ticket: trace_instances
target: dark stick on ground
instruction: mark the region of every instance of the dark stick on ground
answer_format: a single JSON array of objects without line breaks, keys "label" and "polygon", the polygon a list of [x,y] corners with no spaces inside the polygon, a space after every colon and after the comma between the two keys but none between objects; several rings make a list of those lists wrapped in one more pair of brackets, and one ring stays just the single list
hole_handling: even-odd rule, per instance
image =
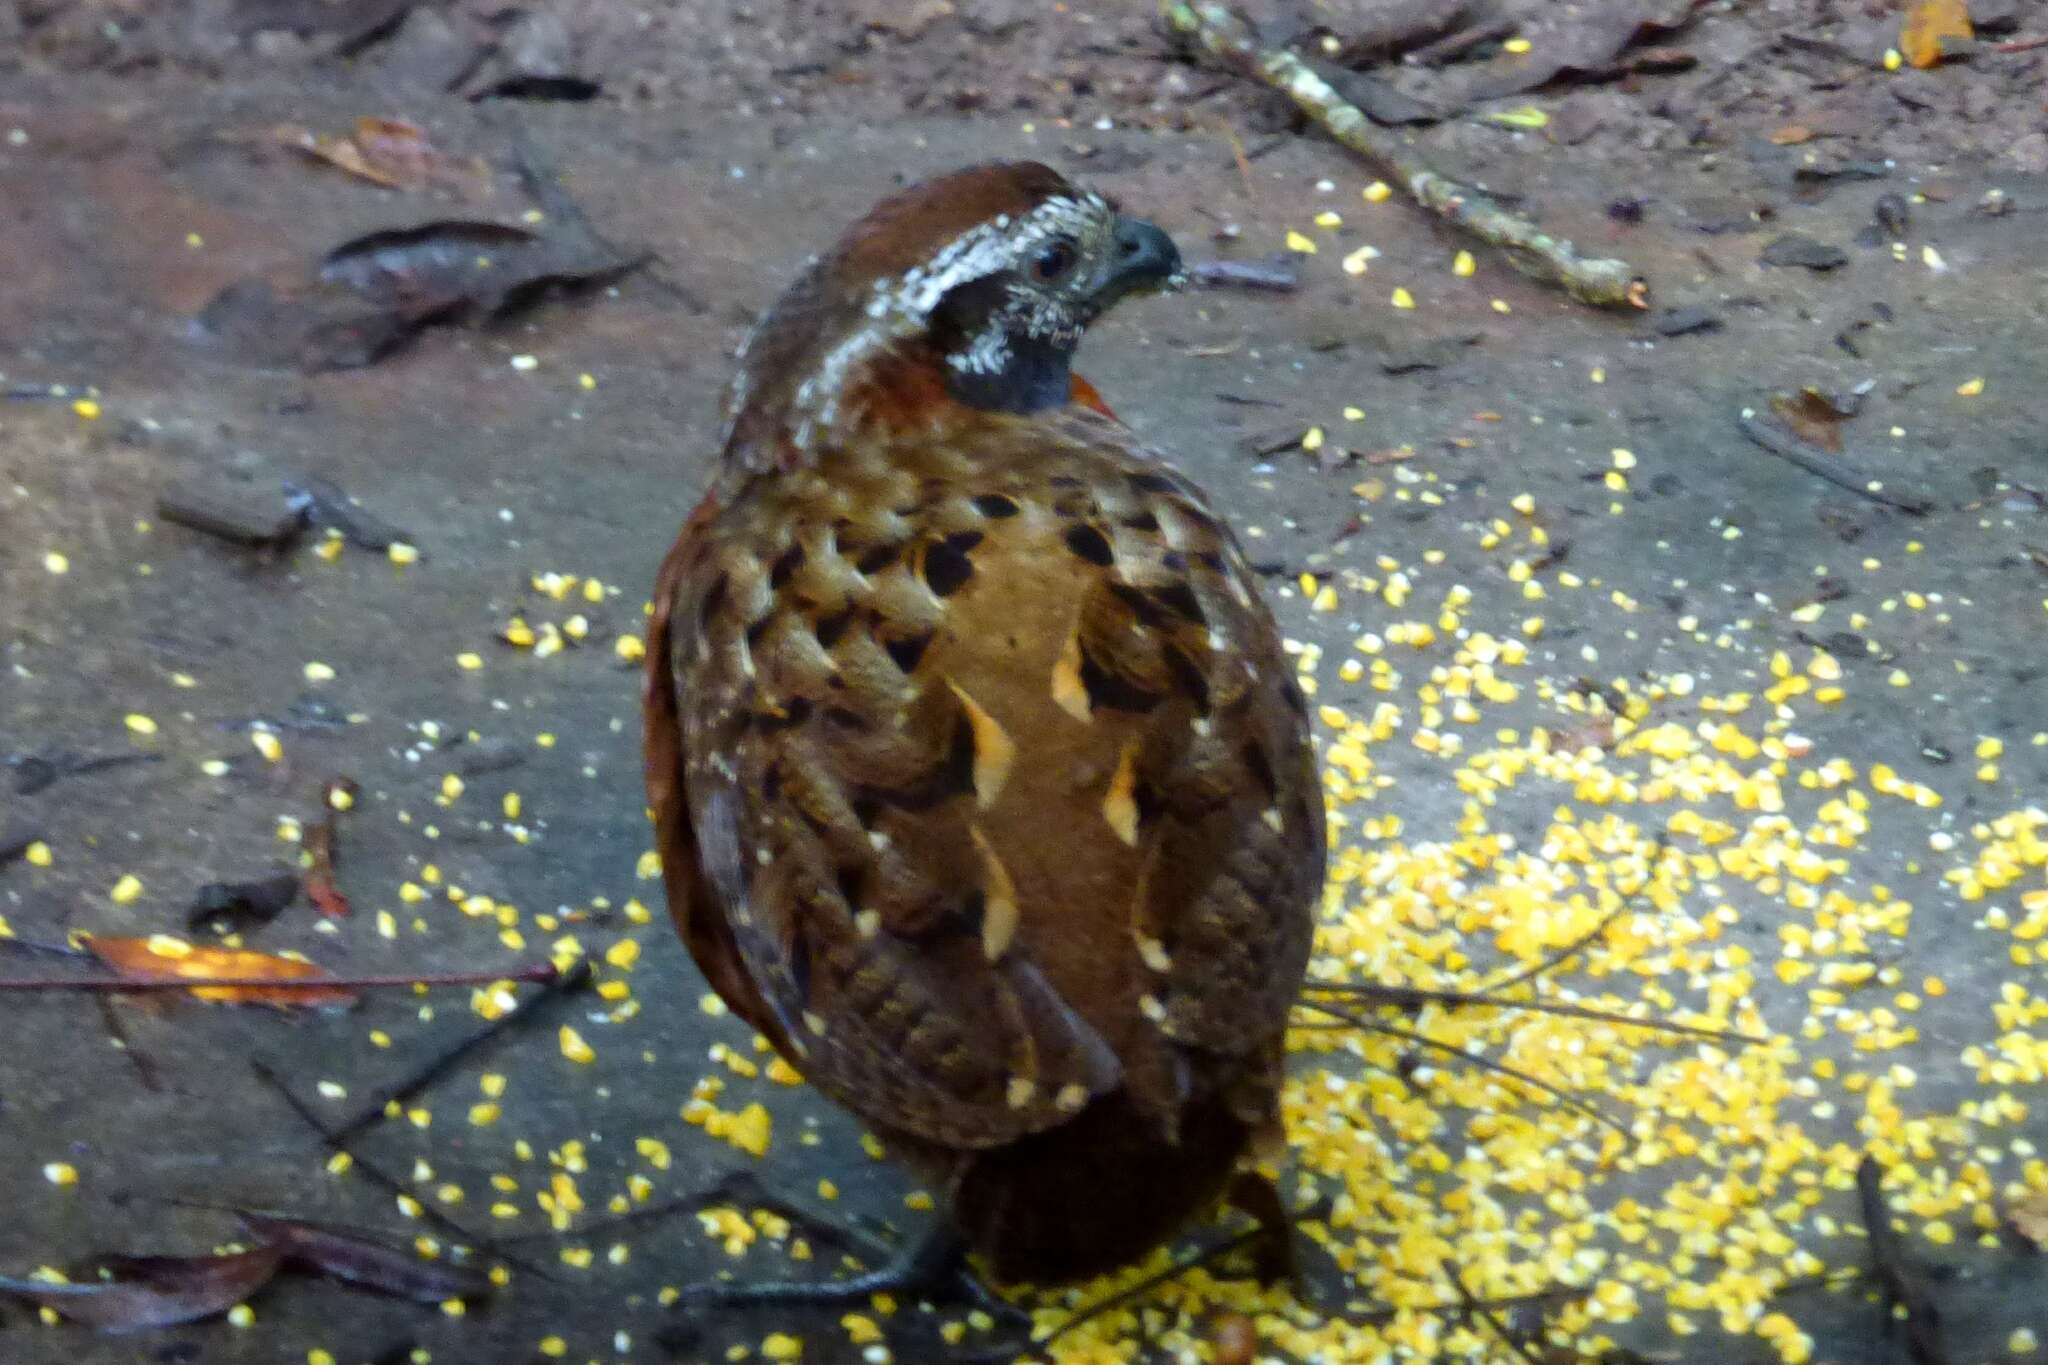
[{"label": "dark stick on ground", "polygon": [[1187,273],[1192,283],[1208,287],[1230,287],[1273,292],[1292,292],[1299,287],[1299,272],[1291,261],[1284,258],[1251,261],[1221,260],[1199,262],[1190,266]]},{"label": "dark stick on ground", "polygon": [[1475,1318],[1482,1324],[1516,1356],[1530,1365],[1544,1365],[1542,1358],[1535,1354],[1521,1337],[1512,1331],[1484,1304],[1467,1288],[1459,1274],[1448,1263],[1439,1265],[1440,1271],[1459,1299],[1468,1318]]},{"label": "dark stick on ground", "polygon": [[1334,983],[1308,982],[1303,991],[1403,1008],[1413,1008],[1425,1003],[1437,1003],[1460,1007],[1489,1007],[1551,1014],[1708,1040],[1756,1044],[1770,1042],[1768,1036],[1727,1029],[1716,1029],[1656,1019],[1641,1018],[1569,1003],[1539,999],[1524,1000],[1504,999],[1492,993],[1425,989],[1401,986],[1384,986],[1371,983]]},{"label": "dark stick on ground", "polygon": [[311,993],[373,989],[400,989],[420,985],[445,987],[482,985],[501,980],[554,982],[561,977],[550,964],[521,971],[368,975],[353,977],[325,976],[288,978],[266,977],[185,976],[48,979],[0,978],[0,993],[60,993],[68,991],[110,993],[246,989],[277,993],[300,991]]},{"label": "dark stick on ground", "polygon": [[1873,482],[1842,461],[1805,443],[1775,420],[1746,408],[1738,417],[1738,423],[1744,435],[1761,448],[1834,485],[1859,496],[1909,515],[1921,516],[1933,508],[1933,500],[1920,497],[1901,497],[1871,486]]},{"label": "dark stick on ground", "polygon": [[587,961],[580,960],[568,970],[543,983],[540,990],[527,996],[511,1009],[425,1061],[404,1080],[377,1090],[359,1113],[332,1131],[332,1141],[347,1142],[383,1121],[391,1105],[403,1105],[427,1089],[477,1051],[514,1029],[529,1024],[547,1003],[581,991],[589,985],[593,975]]},{"label": "dark stick on ground", "polygon": [[1550,971],[1602,936],[1623,911],[1636,904],[1653,879],[1655,867],[1667,848],[1667,835],[1660,831],[1647,861],[1650,868],[1641,883],[1610,910],[1588,931],[1532,964],[1497,981],[1481,987],[1479,994],[1492,995]]},{"label": "dark stick on ground", "polygon": [[1226,68],[1281,93],[1339,143],[1397,182],[1418,204],[1502,252],[1517,270],[1559,286],[1581,301],[1600,307],[1647,308],[1649,285],[1622,260],[1583,258],[1570,241],[1554,236],[1492,196],[1436,172],[1401,139],[1374,127],[1364,113],[1289,50],[1263,48],[1253,26],[1231,5],[1214,0],[1161,0],[1160,13],[1169,31],[1195,45]]},{"label": "dark stick on ground", "polygon": [[465,1226],[416,1197],[408,1185],[349,1147],[345,1140],[339,1139],[274,1069],[259,1059],[251,1059],[250,1066],[257,1079],[279,1096],[298,1119],[320,1137],[322,1144],[332,1151],[345,1154],[363,1175],[395,1198],[402,1195],[415,1202],[419,1218],[459,1242],[539,1279],[551,1281],[557,1278],[545,1268],[506,1252],[492,1241],[479,1237]]},{"label": "dark stick on ground", "polygon": [[157,1069],[152,1059],[136,1047],[119,1015],[117,1002],[106,994],[98,994],[95,998],[109,1041],[130,1064],[143,1087],[152,1092],[161,1092],[162,1087]]},{"label": "dark stick on ground", "polygon": [[1908,1352],[1915,1365],[1950,1365],[1950,1359],[1940,1345],[1938,1309],[1919,1269],[1915,1266],[1900,1237],[1892,1227],[1888,1208],[1882,1192],[1883,1170],[1874,1156],[1866,1153],[1857,1170],[1856,1181],[1862,1216],[1870,1245],[1873,1276],[1881,1286],[1883,1311],[1889,1316],[1897,1306],[1903,1306],[1907,1314],[1904,1323]]}]

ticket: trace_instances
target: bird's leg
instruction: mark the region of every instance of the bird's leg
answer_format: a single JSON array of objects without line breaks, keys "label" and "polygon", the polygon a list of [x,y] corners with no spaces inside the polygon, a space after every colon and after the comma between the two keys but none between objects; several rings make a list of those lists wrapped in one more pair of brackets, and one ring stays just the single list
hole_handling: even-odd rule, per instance
[{"label": "bird's leg", "polygon": [[1251,1245],[1254,1273],[1263,1286],[1284,1281],[1301,1301],[1312,1307],[1320,1307],[1320,1295],[1304,1273],[1304,1263],[1326,1263],[1328,1255],[1298,1232],[1298,1216],[1320,1216],[1321,1204],[1298,1215],[1290,1213],[1274,1182],[1254,1171],[1244,1169],[1234,1176],[1225,1193],[1225,1202],[1259,1222],[1259,1235]]},{"label": "bird's leg", "polygon": [[798,1279],[760,1283],[709,1283],[684,1290],[685,1299],[744,1307],[750,1304],[839,1304],[848,1300],[862,1300],[872,1293],[888,1293],[943,1302],[965,1301],[986,1307],[991,1296],[967,1264],[967,1245],[947,1224],[937,1224],[927,1233],[896,1251],[880,1267],[841,1279]]},{"label": "bird's leg", "polygon": [[1020,1311],[996,1295],[975,1275],[967,1260],[965,1244],[951,1225],[940,1223],[871,1270],[841,1279],[814,1281],[776,1281],[742,1284],[708,1283],[685,1290],[683,1302],[742,1307],[753,1305],[826,1304],[864,1300],[876,1293],[890,1293],[914,1300],[969,1304],[1000,1318],[1016,1318]]}]

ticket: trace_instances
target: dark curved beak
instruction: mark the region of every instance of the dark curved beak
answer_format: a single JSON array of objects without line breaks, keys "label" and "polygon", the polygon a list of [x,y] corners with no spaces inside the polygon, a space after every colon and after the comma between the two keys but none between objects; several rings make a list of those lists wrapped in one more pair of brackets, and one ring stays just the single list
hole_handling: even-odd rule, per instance
[{"label": "dark curved beak", "polygon": [[1134,292],[1162,291],[1177,287],[1183,280],[1181,256],[1172,238],[1154,224],[1138,219],[1120,216],[1115,229],[1115,258],[1102,284],[1098,297],[1103,306]]}]

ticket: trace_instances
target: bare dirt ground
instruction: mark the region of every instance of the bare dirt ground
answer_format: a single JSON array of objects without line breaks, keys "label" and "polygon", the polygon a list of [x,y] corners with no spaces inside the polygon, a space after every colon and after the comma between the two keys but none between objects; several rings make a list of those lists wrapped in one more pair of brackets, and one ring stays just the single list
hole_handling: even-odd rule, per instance
[{"label": "bare dirt ground", "polygon": [[[1886,70],[1901,14],[1878,0],[1611,6],[1264,5],[1264,34],[1340,71],[1431,158],[1652,281],[1653,311],[1601,313],[1527,279],[1417,210],[1271,96],[1178,55],[1144,5],[953,3],[20,3],[0,15],[0,892],[6,978],[97,975],[64,952],[72,934],[215,938],[187,921],[201,887],[296,870],[332,780],[355,784],[332,825],[346,918],[299,900],[240,940],[345,974],[476,972],[591,959],[596,987],[369,992],[354,1010],[290,1011],[169,996],[0,995],[0,1276],[250,1240],[222,1205],[343,1224],[444,1265],[501,1266],[502,1286],[440,1305],[287,1272],[229,1317],[111,1336],[0,1298],[0,1361],[942,1360],[1002,1339],[957,1307],[708,1315],[671,1300],[704,1278],[826,1273],[830,1230],[769,1212],[780,1199],[850,1225],[914,1231],[929,1201],[704,998],[649,877],[631,657],[653,568],[710,470],[719,391],[744,328],[809,254],[895,183],[980,158],[1033,156],[1107,189],[1204,259],[1292,255],[1291,292],[1208,290],[1126,306],[1088,339],[1082,367],[1122,415],[1209,488],[1246,536],[1321,707],[1335,850],[1319,977],[1470,989],[1600,930],[1538,993],[1769,1037],[1705,1042],[1547,1014],[1438,1006],[1373,1016],[1456,1051],[1377,1033],[1304,1030],[1288,1114],[1319,1308],[1214,1266],[1054,1344],[1068,1361],[1223,1359],[1243,1313],[1266,1360],[1951,1361],[2040,1360],[2048,1303],[2048,486],[2048,45],[2031,6],[1973,4],[1979,39],[1934,68]],[[413,328],[402,303],[327,298],[312,327],[290,291],[329,250],[369,233],[453,218],[546,231],[558,274],[655,259],[500,320]],[[166,492],[275,518],[308,476],[331,482],[418,551],[393,557],[373,524],[259,551],[165,520]],[[389,188],[285,146],[365,117],[395,118],[424,188]],[[1856,476],[1841,488],[1752,443],[1737,419],[1778,397]],[[518,1020],[382,1114],[390,1090],[514,997]],[[1880,1300],[1889,1275],[1940,1308],[1935,1336],[1894,1323]],[[451,238],[441,268],[536,249],[502,231]],[[1875,1253],[1854,1177],[1869,1157],[1898,1248]],[[1112,1285],[1020,1298],[1050,1327]],[[333,1129],[365,1113],[340,1160],[256,1063]],[[1597,1106],[1599,1118],[1461,1056],[1506,1063]]]}]

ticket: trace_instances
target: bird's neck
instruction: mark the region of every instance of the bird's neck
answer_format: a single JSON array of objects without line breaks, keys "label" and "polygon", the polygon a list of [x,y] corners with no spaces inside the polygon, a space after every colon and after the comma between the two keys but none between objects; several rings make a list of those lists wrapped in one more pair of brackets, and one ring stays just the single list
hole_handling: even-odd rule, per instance
[{"label": "bird's neck", "polygon": [[812,465],[830,448],[877,437],[912,436],[929,439],[987,412],[1028,413],[1074,404],[1113,416],[1093,386],[1069,369],[1067,353],[1017,358],[998,373],[975,373],[952,365],[922,341],[904,340],[845,357],[836,372],[828,365],[794,390],[762,385],[736,413],[725,449],[725,464],[733,473],[787,472]]},{"label": "bird's neck", "polygon": [[959,401],[979,410],[1026,414],[1065,405],[1071,397],[1071,349],[1034,338],[1010,336],[999,330],[990,330],[970,346],[947,355],[944,360],[947,388]]}]

